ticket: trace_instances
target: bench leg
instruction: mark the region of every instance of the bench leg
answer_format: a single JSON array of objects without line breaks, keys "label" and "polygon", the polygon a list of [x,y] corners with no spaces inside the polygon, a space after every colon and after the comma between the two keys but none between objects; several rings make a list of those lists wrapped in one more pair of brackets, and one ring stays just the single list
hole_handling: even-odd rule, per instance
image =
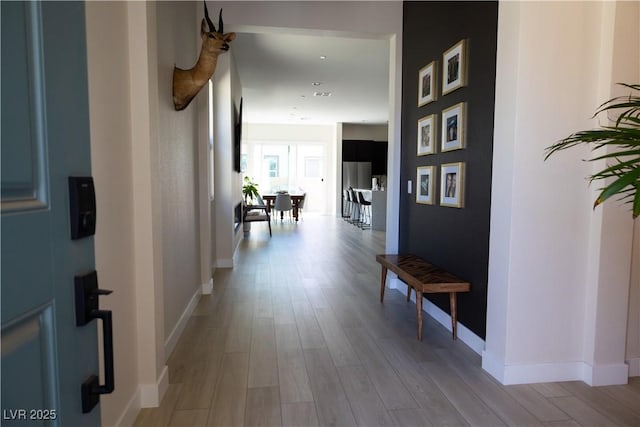
[{"label": "bench leg", "polygon": [[381,283],[380,298],[380,302],[383,303],[386,282],[387,272],[387,268],[383,266],[382,265],[381,276]]},{"label": "bench leg", "polygon": [[457,311],[456,296],[456,292],[450,292],[450,310],[451,314],[452,330],[453,340],[457,340],[457,316],[456,309]]},{"label": "bench leg", "polygon": [[412,287],[409,285],[407,285],[407,302],[411,301],[410,300]]},{"label": "bench leg", "polygon": [[421,292],[416,289],[416,302],[417,316],[418,336],[418,340],[422,342],[422,292]]}]

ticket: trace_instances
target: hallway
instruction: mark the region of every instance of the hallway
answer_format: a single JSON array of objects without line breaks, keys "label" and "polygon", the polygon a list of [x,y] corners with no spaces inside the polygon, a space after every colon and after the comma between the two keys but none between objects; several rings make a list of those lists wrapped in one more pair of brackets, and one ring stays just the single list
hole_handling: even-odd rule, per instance
[{"label": "hallway", "polygon": [[629,385],[592,388],[581,382],[502,386],[480,368],[481,358],[460,341],[453,342],[449,332],[426,315],[421,343],[416,340],[415,307],[399,292],[387,291],[384,306],[379,303],[380,266],[375,262],[375,254],[384,252],[384,233],[359,229],[335,217],[307,215],[299,224],[274,222],[272,239],[265,223],[253,224],[251,234],[240,242],[233,269],[218,269],[215,274],[213,295],[203,296],[168,362],[170,386],[159,408],[141,410],[135,426],[328,425],[389,425],[422,426],[462,425],[480,426],[519,425],[588,426],[595,425],[640,426],[640,378],[632,378]]}]

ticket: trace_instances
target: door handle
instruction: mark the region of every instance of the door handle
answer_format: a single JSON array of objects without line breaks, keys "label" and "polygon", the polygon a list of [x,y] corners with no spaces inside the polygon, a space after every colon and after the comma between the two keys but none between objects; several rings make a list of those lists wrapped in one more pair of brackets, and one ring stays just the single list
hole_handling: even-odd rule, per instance
[{"label": "door handle", "polygon": [[76,315],[76,326],[83,326],[95,319],[101,319],[103,331],[103,345],[104,371],[105,384],[100,384],[98,375],[90,375],[81,385],[82,413],[88,413],[99,403],[100,395],[112,393],[115,385],[114,373],[112,310],[99,310],[99,295],[111,295],[112,291],[98,288],[96,270],[87,274],[75,277]]}]

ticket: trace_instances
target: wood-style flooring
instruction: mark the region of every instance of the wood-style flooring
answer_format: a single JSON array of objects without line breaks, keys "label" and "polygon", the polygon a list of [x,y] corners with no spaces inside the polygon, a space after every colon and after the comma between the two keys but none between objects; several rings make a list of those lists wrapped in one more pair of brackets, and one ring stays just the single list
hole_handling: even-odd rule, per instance
[{"label": "wood-style flooring", "polygon": [[481,358],[460,341],[453,341],[449,332],[426,315],[422,343],[416,340],[415,305],[398,292],[388,290],[383,306],[379,301],[380,266],[375,262],[375,254],[384,252],[384,233],[359,229],[336,217],[307,216],[298,224],[274,222],[272,239],[265,224],[253,223],[251,234],[241,242],[233,269],[218,269],[214,275],[214,294],[203,296],[168,362],[170,386],[159,408],[141,410],[135,426],[352,426],[640,426],[640,378],[633,378],[628,385],[592,388],[581,382],[502,386],[481,369]]}]

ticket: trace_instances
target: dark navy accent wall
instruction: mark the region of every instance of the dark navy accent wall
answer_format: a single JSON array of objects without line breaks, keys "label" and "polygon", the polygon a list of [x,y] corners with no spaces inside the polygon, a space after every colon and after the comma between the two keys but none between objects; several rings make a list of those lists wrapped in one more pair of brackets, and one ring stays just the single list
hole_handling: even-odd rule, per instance
[{"label": "dark navy accent wall", "polygon": [[[458,294],[458,321],[484,340],[486,333],[486,314],[493,137],[498,6],[497,2],[404,2],[403,56],[402,147],[399,252],[416,254],[470,282],[473,290],[468,294]],[[467,39],[468,85],[442,96],[442,54],[462,39]],[[440,147],[442,110],[461,102],[466,102],[466,149],[442,153]],[[465,196],[463,209],[439,206],[440,164],[465,161]],[[417,107],[418,79],[419,69],[437,59],[437,100],[421,107]],[[436,114],[436,154],[417,157],[417,119],[430,114]],[[417,204],[415,200],[416,182],[416,167],[434,165],[436,170],[434,205]],[[447,295],[430,295],[429,300],[448,313],[449,303]],[[407,194],[407,180],[412,180],[413,193]]]}]

